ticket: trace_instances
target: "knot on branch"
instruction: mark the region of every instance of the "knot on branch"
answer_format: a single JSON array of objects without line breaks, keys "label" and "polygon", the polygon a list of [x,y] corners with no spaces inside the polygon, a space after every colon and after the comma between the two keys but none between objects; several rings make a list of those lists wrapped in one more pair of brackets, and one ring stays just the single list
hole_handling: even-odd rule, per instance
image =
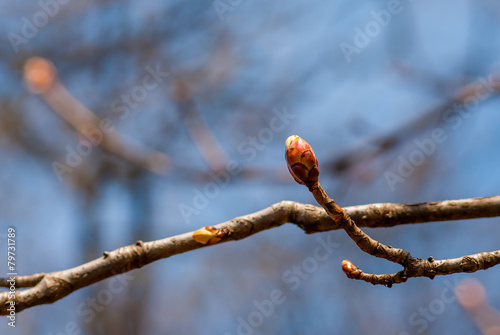
[{"label": "knot on branch", "polygon": [[478,270],[479,266],[479,261],[476,259],[472,257],[468,256],[464,256],[461,261],[460,264],[460,266],[464,273],[465,272],[474,272]]}]

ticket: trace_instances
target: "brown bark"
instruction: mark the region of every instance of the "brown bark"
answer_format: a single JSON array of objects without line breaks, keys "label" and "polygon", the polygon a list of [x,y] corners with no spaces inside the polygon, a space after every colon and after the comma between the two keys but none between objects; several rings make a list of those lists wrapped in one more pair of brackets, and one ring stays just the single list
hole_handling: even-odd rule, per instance
[{"label": "brown bark", "polygon": [[[208,246],[197,242],[193,238],[193,231],[163,239],[149,242],[141,242],[104,253],[102,257],[71,269],[50,273],[16,277],[16,312],[38,305],[52,303],[79,289],[115,275],[139,268],[160,259]],[[348,207],[344,208],[345,213],[358,222],[360,227],[389,227],[398,225],[431,221],[441,221],[500,216],[500,195],[486,198],[479,198],[405,205],[397,204],[376,204]],[[219,243],[243,239],[261,231],[277,227],[287,222],[294,223],[308,233],[322,232],[341,228],[320,207],[288,201],[282,201],[263,210],[222,223],[214,227],[221,229],[227,229],[228,233]],[[393,275],[363,275],[371,277],[370,282],[386,284],[401,282],[412,276],[430,276],[463,272],[472,272],[500,264],[500,251],[495,251],[453,259],[440,261],[419,260],[426,263],[414,263],[406,273],[401,272]],[[0,293],[0,314],[6,315],[9,302],[8,297],[9,290]],[[10,287],[9,278],[0,278],[0,287]]]},{"label": "brown bark", "polygon": [[[337,225],[345,231],[361,250],[373,256],[385,259],[403,266],[404,270],[393,274],[384,274],[380,275],[366,274],[347,260],[342,261],[342,268],[348,278],[367,281],[375,285],[380,284],[390,287],[394,284],[401,283],[412,277],[428,277],[432,279],[437,275],[444,275],[461,272],[471,272],[492,267],[500,263],[500,250],[475,254],[453,259],[435,260],[431,257],[426,260],[413,257],[409,252],[403,249],[391,247],[377,241],[361,230],[346,212],[336,204],[334,200],[329,197],[317,181],[307,186],[318,202]],[[453,208],[458,207],[465,209],[470,207],[470,200],[481,202],[493,200],[491,204],[491,211],[497,211],[499,206],[495,202],[494,196],[490,198],[459,200],[460,201],[409,205],[418,208],[419,213],[426,212],[430,216],[437,212],[446,213],[451,217],[455,216]],[[468,213],[472,210],[468,210],[464,213]]]}]

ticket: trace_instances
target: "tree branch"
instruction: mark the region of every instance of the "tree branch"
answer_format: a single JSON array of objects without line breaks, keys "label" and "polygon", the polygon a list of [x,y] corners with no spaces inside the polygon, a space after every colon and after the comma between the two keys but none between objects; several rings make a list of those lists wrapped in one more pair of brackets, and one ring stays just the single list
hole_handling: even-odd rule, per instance
[{"label": "tree branch", "polygon": [[431,256],[426,260],[415,258],[406,250],[386,245],[372,238],[360,229],[347,213],[330,198],[321,186],[318,180],[319,176],[318,161],[311,146],[296,134],[288,137],[285,143],[286,148],[285,157],[290,174],[298,183],[306,186],[333,221],[348,234],[361,250],[373,256],[385,259],[403,266],[404,270],[397,273],[380,275],[366,274],[348,260],[342,261],[342,269],[348,278],[362,280],[376,284],[381,284],[390,287],[395,283],[405,282],[408,278],[426,276],[432,279],[436,275],[442,275],[460,272],[474,272],[480,269],[486,269],[500,263],[500,250],[472,255],[454,259],[435,261]]},{"label": "tree branch", "polygon": [[[25,290],[15,290],[16,313],[37,305],[53,303],[77,290],[118,274],[142,267],[157,260],[210,245],[200,243],[193,239],[194,231],[162,239],[149,242],[138,242],[133,245],[122,247],[110,252],[105,252],[102,257],[71,269],[50,273],[14,277],[16,288],[31,287]],[[391,227],[397,225],[435,221],[441,221],[500,216],[500,195],[487,198],[479,198],[405,205],[385,203],[348,207],[344,208],[345,213],[359,222],[361,227]],[[323,209],[316,206],[289,201],[283,201],[260,211],[219,224],[214,228],[228,231],[218,243],[243,239],[262,231],[283,225],[288,222],[295,224],[309,234],[339,229],[338,225],[327,215]],[[481,269],[486,265],[492,266],[498,264],[500,252],[484,253],[489,261],[484,261],[475,256],[467,256],[475,266],[460,267],[461,261],[448,260],[452,267],[440,266],[440,261],[423,272],[422,276],[434,275],[461,272],[472,272]],[[0,292],[0,315],[6,315],[10,302],[8,295],[9,291]],[[0,287],[10,288],[9,278],[0,278]]]},{"label": "tree branch", "polygon": [[358,246],[362,250],[367,253],[376,257],[383,258],[396,263],[406,266],[409,262],[413,262],[414,260],[410,253],[402,249],[394,248],[385,245],[373,239],[367,234],[362,231],[342,208],[336,204],[334,200],[329,197],[317,181],[308,187],[318,202],[335,222],[341,227]]},{"label": "tree branch", "polygon": [[384,285],[390,287],[394,284],[406,282],[407,279],[413,277],[428,277],[432,279],[437,275],[447,275],[457,273],[471,273],[480,270],[485,270],[496,265],[500,264],[500,250],[489,252],[484,252],[452,259],[440,260],[434,260],[431,256],[427,260],[417,259],[416,263],[411,267],[393,274],[383,274],[379,275],[373,274],[367,274],[347,260],[343,260],[342,267],[348,278],[362,280],[374,284]]}]

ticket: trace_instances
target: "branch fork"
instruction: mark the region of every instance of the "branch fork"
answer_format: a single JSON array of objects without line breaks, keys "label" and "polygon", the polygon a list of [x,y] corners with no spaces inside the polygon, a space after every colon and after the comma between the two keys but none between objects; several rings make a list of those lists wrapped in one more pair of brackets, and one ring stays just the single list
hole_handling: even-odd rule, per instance
[{"label": "branch fork", "polygon": [[[73,268],[50,273],[42,273],[14,277],[16,292],[14,301],[10,296],[11,278],[0,278],[0,287],[8,289],[0,291],[0,315],[8,315],[11,302],[15,302],[16,313],[28,308],[57,301],[77,290],[118,274],[140,268],[147,264],[179,254],[230,241],[237,241],[266,230],[278,227],[287,223],[295,224],[308,234],[344,229],[364,252],[401,264],[403,270],[393,274],[367,274],[346,259],[342,263],[342,269],[349,278],[387,286],[403,282],[412,277],[428,277],[432,279],[437,275],[445,275],[462,272],[473,272],[500,264],[500,250],[475,254],[447,260],[435,260],[431,257],[425,260],[412,257],[407,251],[387,246],[373,239],[360,230],[359,227],[377,228],[408,224],[500,216],[500,196],[410,204],[379,203],[341,208],[327,195],[318,182],[319,171],[311,173],[318,165],[311,148],[311,153],[306,153],[303,157],[300,151],[286,157],[298,157],[300,164],[290,169],[297,181],[308,187],[322,207],[288,201],[282,201],[259,211],[212,226],[203,227],[197,230],[149,242],[138,241],[134,244],[111,251],[105,251],[101,257]],[[287,145],[294,145],[298,137],[293,137],[294,141],[287,141]],[[308,144],[303,144],[304,150],[309,150]]]},{"label": "branch fork", "polygon": [[388,246],[372,238],[360,229],[347,213],[328,196],[318,181],[319,175],[318,163],[311,146],[297,135],[292,135],[285,141],[286,151],[285,156],[289,170],[293,177],[298,183],[306,186],[313,195],[316,200],[339,227],[345,231],[361,250],[373,256],[396,263],[402,266],[403,270],[393,274],[384,274],[378,275],[365,273],[348,260],[342,261],[342,269],[348,278],[366,281],[375,285],[379,284],[390,287],[394,284],[406,282],[408,278],[417,277],[427,277],[432,279],[437,275],[445,275],[460,272],[473,272],[500,264],[500,250],[476,254],[454,259],[440,260],[434,260],[431,256],[426,260],[413,257],[407,250]]}]

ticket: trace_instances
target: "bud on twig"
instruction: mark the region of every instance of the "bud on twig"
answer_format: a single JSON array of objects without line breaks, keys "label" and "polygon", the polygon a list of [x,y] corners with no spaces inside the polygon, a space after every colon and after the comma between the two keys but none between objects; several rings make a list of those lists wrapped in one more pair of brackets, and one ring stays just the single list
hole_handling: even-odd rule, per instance
[{"label": "bud on twig", "polygon": [[314,152],[309,144],[297,135],[292,135],[286,139],[286,151],[285,156],[288,168],[295,181],[302,185],[311,184],[317,182],[319,174],[318,163]]},{"label": "bud on twig", "polygon": [[218,229],[212,226],[207,226],[201,228],[194,232],[192,236],[195,241],[202,244],[207,244],[209,245],[214,244],[218,242],[228,234],[228,230],[226,229]]},{"label": "bud on twig", "polygon": [[341,266],[342,264],[342,269],[345,274],[346,274],[348,278],[353,279],[358,279],[363,272],[351,262],[348,260],[343,260]]}]

